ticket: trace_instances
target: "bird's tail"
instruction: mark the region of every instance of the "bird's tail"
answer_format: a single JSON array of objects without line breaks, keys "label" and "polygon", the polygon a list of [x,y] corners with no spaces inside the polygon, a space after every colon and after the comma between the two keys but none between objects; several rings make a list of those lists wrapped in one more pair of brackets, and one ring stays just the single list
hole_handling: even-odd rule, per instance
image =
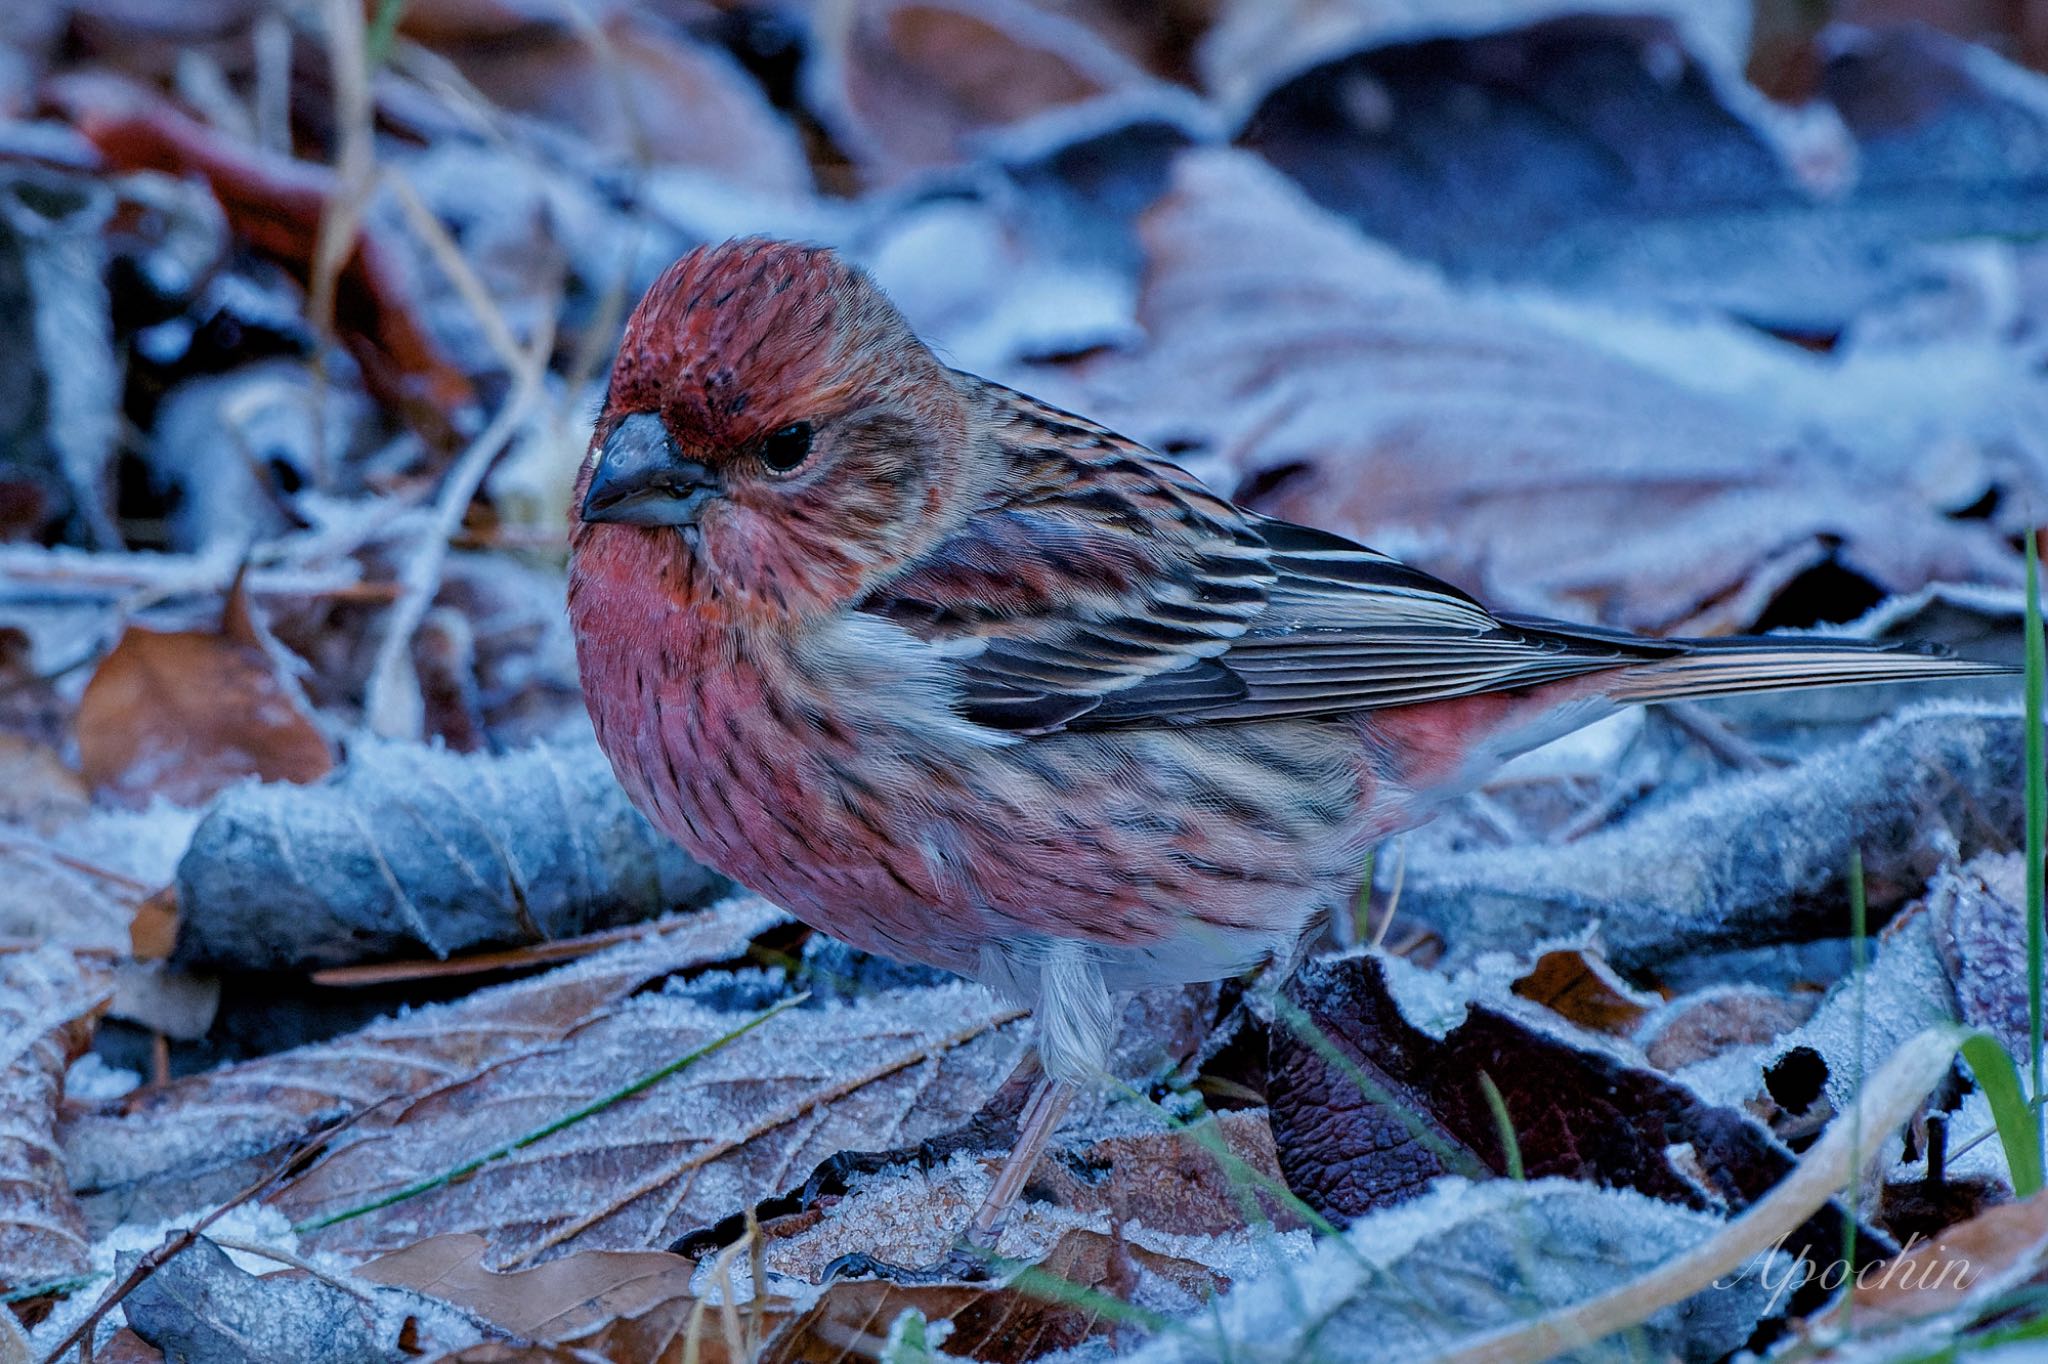
[{"label": "bird's tail", "polygon": [[1673,640],[1684,652],[1618,671],[1608,695],[1622,702],[1655,702],[1774,690],[2013,674],[2020,670],[2012,665],[1962,659],[1934,646],[1832,638],[1787,636]]}]

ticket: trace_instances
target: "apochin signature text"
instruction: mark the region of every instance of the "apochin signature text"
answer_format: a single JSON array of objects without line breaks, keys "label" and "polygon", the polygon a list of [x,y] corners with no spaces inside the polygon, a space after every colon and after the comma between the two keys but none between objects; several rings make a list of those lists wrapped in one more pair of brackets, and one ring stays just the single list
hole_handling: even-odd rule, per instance
[{"label": "apochin signature text", "polygon": [[[1980,1274],[1966,1259],[1929,1256],[1909,1260],[1908,1253],[1925,1239],[1916,1232],[1905,1242],[1898,1255],[1884,1261],[1867,1263],[1853,1273],[1856,1287],[1862,1291],[1942,1289],[1963,1290]],[[1785,1250],[1783,1235],[1773,1247],[1774,1254],[1760,1255],[1741,1271],[1716,1281],[1714,1287],[1727,1290],[1754,1276],[1770,1294],[1766,1315],[1777,1310],[1783,1297],[1816,1281],[1823,1290],[1834,1291],[1852,1276],[1847,1261],[1840,1259],[1820,1264],[1808,1258],[1803,1249],[1795,1255]]]}]

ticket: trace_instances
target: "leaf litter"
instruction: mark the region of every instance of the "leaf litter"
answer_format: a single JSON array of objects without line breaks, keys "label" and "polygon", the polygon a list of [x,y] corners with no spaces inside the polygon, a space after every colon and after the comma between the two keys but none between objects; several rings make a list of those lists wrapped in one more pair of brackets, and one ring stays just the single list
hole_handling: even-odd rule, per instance
[{"label": "leaf litter", "polygon": [[[17,378],[0,404],[0,978],[0,1288],[0,1357],[48,1350],[91,1317],[98,1358],[559,1360],[1516,1357],[1718,1357],[1742,1347],[1888,1360],[2028,1326],[2014,1298],[2043,1274],[2036,1200],[2017,1203],[1987,1088],[1937,1054],[1957,1022],[2025,1048],[2019,719],[1996,687],[1758,699],[1624,716],[1522,760],[1375,859],[1352,928],[1309,945],[1299,972],[1143,997],[1126,1012],[1107,1087],[1076,1107],[1029,1183],[987,1283],[831,1282],[840,1254],[934,1260],[985,1190],[1030,1081],[1024,1022],[986,992],[836,947],[682,857],[629,809],[590,741],[560,606],[563,516],[624,308],[682,250],[741,231],[824,240],[868,265],[948,359],[1114,422],[1255,507],[1365,537],[1502,605],[1669,633],[1823,625],[2016,658],[2020,535],[2048,464],[2040,35],[1950,7],[1913,27],[1880,4],[1798,15],[1647,0],[1115,5],[1091,0],[888,0],[829,7],[481,3],[161,11],[86,0],[55,24],[8,27],[0,89],[0,346]],[[1981,1261],[1981,1284],[1859,1294],[1854,1318],[1787,1284],[1837,1255],[1843,1225],[1892,1268]],[[1874,925],[1855,977],[1846,867],[1860,852]]]}]

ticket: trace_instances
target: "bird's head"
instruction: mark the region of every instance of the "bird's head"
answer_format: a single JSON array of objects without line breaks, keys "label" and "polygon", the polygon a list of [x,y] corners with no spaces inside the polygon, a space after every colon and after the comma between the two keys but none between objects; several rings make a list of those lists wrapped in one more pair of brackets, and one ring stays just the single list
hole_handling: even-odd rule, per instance
[{"label": "bird's head", "polygon": [[651,287],[628,322],[572,505],[572,554],[581,567],[600,560],[616,571],[626,560],[689,582],[695,595],[735,612],[801,617],[839,607],[929,543],[933,525],[959,497],[969,409],[956,377],[935,359],[873,282],[829,250],[762,239],[743,239],[696,250],[670,267]]}]

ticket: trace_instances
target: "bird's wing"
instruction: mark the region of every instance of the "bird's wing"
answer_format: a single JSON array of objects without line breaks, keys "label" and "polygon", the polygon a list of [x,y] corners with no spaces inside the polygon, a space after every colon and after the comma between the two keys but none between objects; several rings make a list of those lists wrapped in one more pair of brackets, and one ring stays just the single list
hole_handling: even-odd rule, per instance
[{"label": "bird's wing", "polygon": [[1001,391],[1003,419],[996,434],[1010,464],[1000,491],[953,535],[870,595],[861,609],[894,621],[941,649],[957,674],[963,712],[978,723],[1018,732],[1331,714],[1501,690],[1663,656],[1668,648],[1618,635],[1560,633],[1502,620],[1450,585],[1342,537],[1244,512],[1137,443],[1020,394]]}]

